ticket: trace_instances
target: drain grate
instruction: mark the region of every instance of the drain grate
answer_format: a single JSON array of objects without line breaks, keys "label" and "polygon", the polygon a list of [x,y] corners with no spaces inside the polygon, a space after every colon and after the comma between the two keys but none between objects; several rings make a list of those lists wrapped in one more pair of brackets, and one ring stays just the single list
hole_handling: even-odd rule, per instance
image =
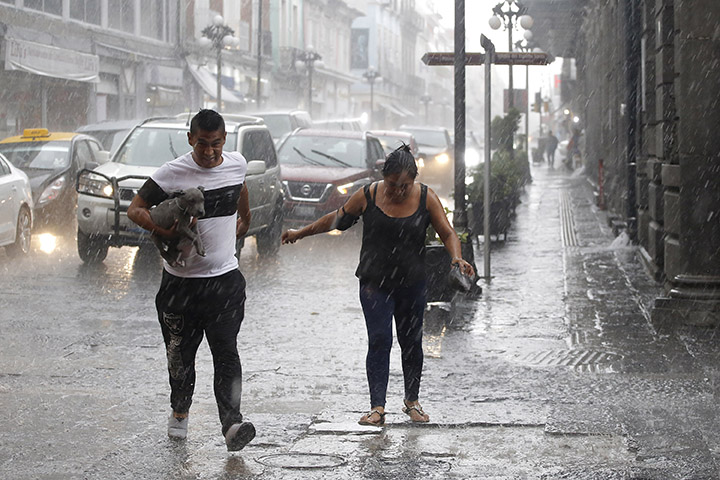
[{"label": "drain grate", "polygon": [[568,191],[560,191],[560,204],[561,230],[562,242],[564,247],[571,247],[578,246],[578,244],[571,207],[570,197]]},{"label": "drain grate", "polygon": [[616,363],[622,360],[623,356],[615,353],[591,350],[546,350],[529,353],[517,359],[522,363],[529,364],[535,366],[553,366],[584,367],[601,366]]},{"label": "drain grate", "polygon": [[312,453],[294,452],[286,453],[268,455],[257,458],[256,461],[266,466],[293,469],[310,469],[331,468],[341,466],[345,464],[346,460],[342,457],[336,455]]}]

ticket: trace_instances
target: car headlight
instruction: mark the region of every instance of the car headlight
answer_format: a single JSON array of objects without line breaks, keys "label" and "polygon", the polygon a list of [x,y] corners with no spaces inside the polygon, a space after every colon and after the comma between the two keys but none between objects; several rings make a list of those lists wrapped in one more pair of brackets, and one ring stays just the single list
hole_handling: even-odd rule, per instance
[{"label": "car headlight", "polygon": [[450,158],[448,154],[446,153],[442,153],[436,156],[435,157],[435,161],[440,164],[444,164],[449,162]]},{"label": "car headlight", "polygon": [[107,179],[99,175],[94,174],[90,172],[83,172],[78,179],[78,193],[81,193],[100,197],[113,198],[113,186]]},{"label": "car headlight", "polygon": [[350,189],[354,186],[354,182],[353,182],[345,184],[336,187],[338,192],[342,195],[347,195],[350,191]]},{"label": "car headlight", "polygon": [[424,158],[422,157],[418,157],[416,160],[417,167],[419,168],[419,169],[424,167]]},{"label": "car headlight", "polygon": [[55,200],[59,196],[63,189],[66,182],[65,176],[61,176],[53,181],[51,184],[46,187],[40,196],[38,200],[38,205],[41,205],[50,201]]}]

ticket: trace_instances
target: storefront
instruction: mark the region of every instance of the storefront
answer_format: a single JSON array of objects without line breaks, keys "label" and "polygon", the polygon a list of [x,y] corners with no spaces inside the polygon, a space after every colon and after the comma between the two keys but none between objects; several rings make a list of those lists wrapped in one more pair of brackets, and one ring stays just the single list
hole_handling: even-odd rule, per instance
[{"label": "storefront", "polygon": [[94,84],[99,83],[99,56],[35,42],[22,38],[22,31],[9,29],[2,43],[4,58],[4,68],[0,73],[0,81],[3,86],[0,96],[0,135],[7,136],[21,132],[24,128],[43,127],[58,131],[65,130],[73,130],[86,121],[90,97],[94,89]]}]

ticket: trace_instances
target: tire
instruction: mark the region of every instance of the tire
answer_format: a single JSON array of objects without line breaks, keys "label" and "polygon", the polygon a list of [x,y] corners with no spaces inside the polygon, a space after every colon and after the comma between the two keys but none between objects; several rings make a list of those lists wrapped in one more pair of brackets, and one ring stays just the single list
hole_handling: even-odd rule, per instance
[{"label": "tire", "polygon": [[107,256],[109,247],[108,240],[104,237],[86,234],[79,229],[78,228],[77,236],[78,253],[82,261],[86,263],[102,263]]},{"label": "tire", "polygon": [[272,223],[262,231],[256,235],[256,243],[258,255],[265,257],[269,256],[273,256],[277,254],[280,248],[284,215],[283,217],[283,206],[281,202],[276,208],[273,217]]},{"label": "tire", "polygon": [[6,253],[10,256],[14,257],[27,255],[30,251],[31,239],[31,216],[30,212],[26,207],[22,207],[19,213],[18,217],[16,233],[16,238],[14,243],[6,247]]}]

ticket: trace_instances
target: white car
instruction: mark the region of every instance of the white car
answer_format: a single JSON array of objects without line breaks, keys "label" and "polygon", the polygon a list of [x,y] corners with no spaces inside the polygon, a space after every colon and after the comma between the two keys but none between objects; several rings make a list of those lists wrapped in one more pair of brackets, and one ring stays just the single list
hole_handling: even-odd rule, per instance
[{"label": "white car", "polygon": [[4,156],[0,153],[0,247],[5,247],[6,253],[11,256],[24,255],[29,254],[31,239],[33,203],[30,184],[28,177],[25,173],[12,165]]},{"label": "white car", "polygon": [[[78,196],[77,211],[78,228],[77,243],[79,256],[85,262],[101,262],[106,258],[109,247],[135,246],[150,243],[150,234],[127,218],[127,208],[141,186],[160,166],[190,150],[187,139],[189,115],[185,114],[176,117],[152,118],[138,124],[125,139],[109,161],[92,170],[85,169],[79,173],[77,185]],[[276,149],[269,130],[260,118],[225,114],[224,118],[227,135],[224,151],[240,151],[248,161],[246,183],[248,190],[252,221],[247,236],[255,235],[258,255],[269,256],[276,254],[280,246],[283,218],[283,193]],[[239,254],[244,238],[240,238],[237,246]]]}]

